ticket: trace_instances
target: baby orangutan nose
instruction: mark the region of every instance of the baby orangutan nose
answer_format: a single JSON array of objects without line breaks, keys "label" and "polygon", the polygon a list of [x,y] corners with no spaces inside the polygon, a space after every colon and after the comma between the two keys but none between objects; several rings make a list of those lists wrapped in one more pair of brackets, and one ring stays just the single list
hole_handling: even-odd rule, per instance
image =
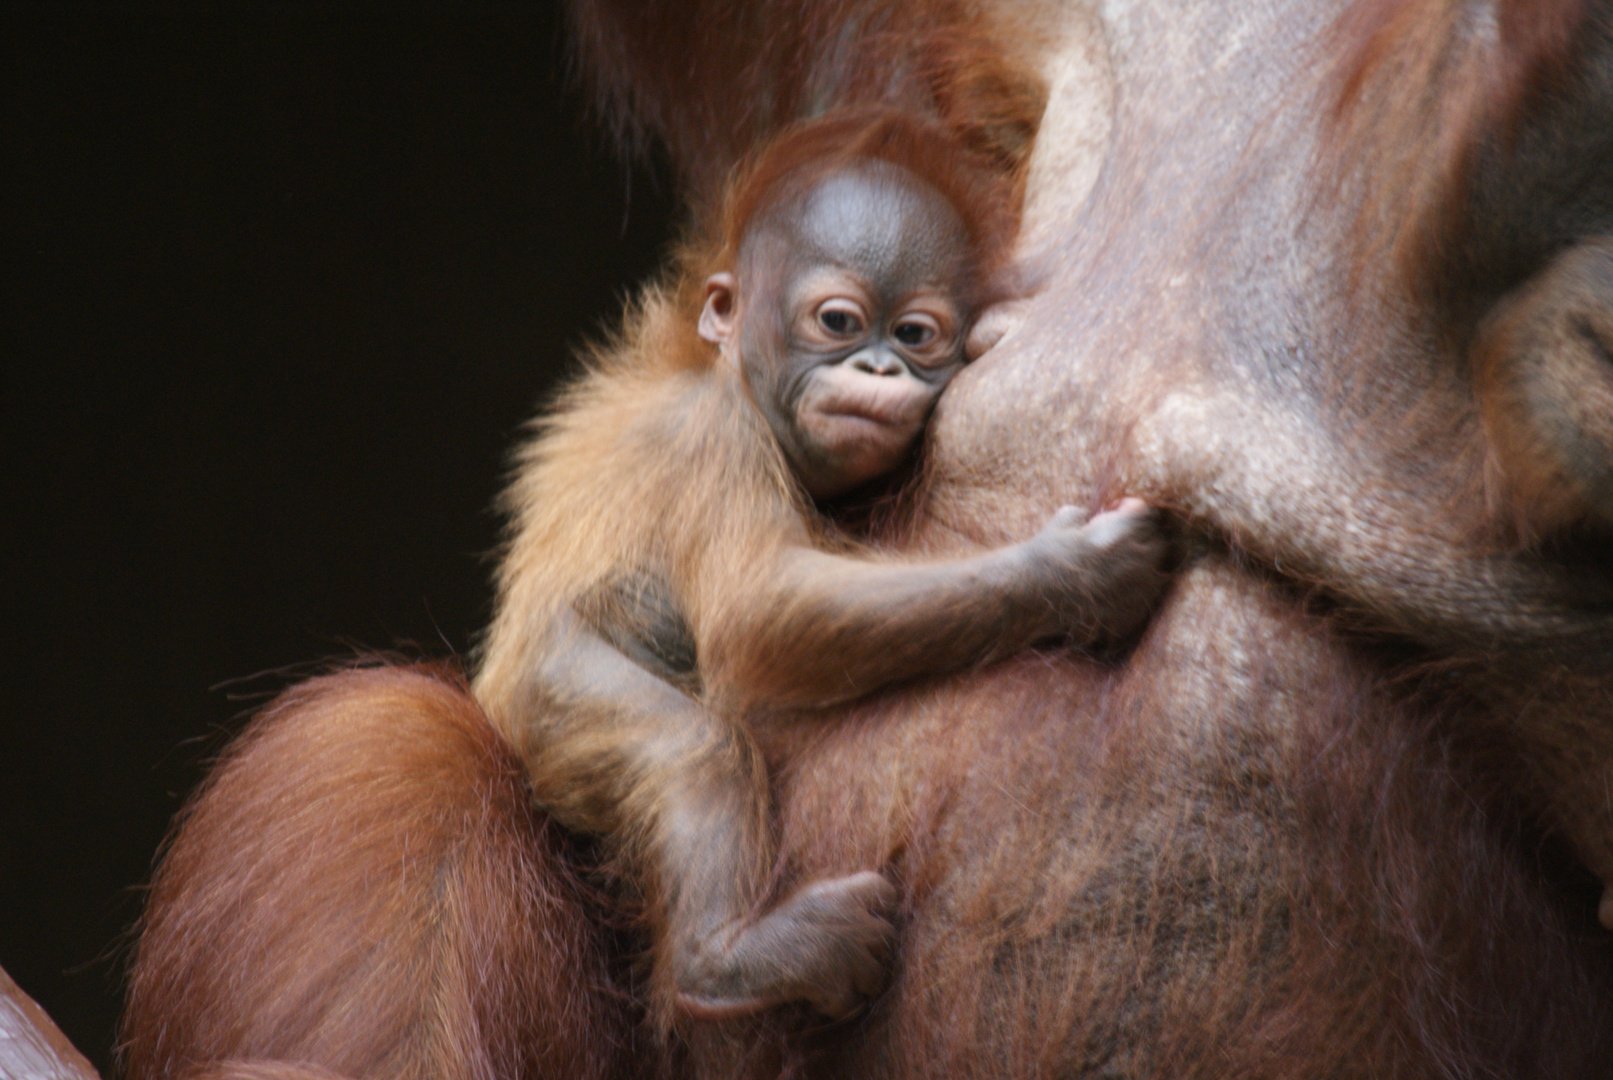
[{"label": "baby orangutan nose", "polygon": [[905,364],[887,349],[877,348],[863,351],[854,355],[846,362],[855,369],[879,376],[905,374],[907,370]]}]

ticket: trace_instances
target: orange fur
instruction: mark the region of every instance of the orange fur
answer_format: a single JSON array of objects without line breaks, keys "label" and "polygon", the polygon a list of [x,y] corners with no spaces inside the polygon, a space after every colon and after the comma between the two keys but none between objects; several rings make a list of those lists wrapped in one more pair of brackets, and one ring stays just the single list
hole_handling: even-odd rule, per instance
[{"label": "orange fur", "polygon": [[344,671],[300,684],[277,699],[232,746],[189,805],[152,885],[133,966],[120,1050],[123,1075],[133,1080],[182,1077],[252,1080],[328,1077],[610,1076],[631,1026],[608,995],[601,932],[584,917],[588,894],[569,867],[554,829],[530,810],[521,767],[468,696],[463,680],[449,669],[381,667]]},{"label": "orange fur", "polygon": [[1026,158],[1045,95],[1034,80],[1007,61],[990,25],[972,6],[948,0],[897,0],[873,4],[831,0],[797,0],[765,5],[740,5],[717,0],[687,3],[652,0],[641,4],[572,3],[570,16],[587,86],[626,148],[642,151],[653,138],[668,148],[699,218],[707,220],[719,209],[725,178],[753,147],[766,144],[789,125],[835,110],[885,108],[938,120],[964,143],[1014,172]]}]

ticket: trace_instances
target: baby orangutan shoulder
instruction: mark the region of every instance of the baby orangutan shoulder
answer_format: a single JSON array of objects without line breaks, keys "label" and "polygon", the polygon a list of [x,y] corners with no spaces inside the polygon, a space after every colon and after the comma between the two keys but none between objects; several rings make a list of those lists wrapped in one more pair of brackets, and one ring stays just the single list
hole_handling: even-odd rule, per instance
[{"label": "baby orangutan shoulder", "polygon": [[992,185],[941,132],[890,117],[853,126],[823,121],[776,144],[731,196],[720,270],[651,295],[624,336],[569,393],[530,446],[509,497],[514,527],[476,692],[528,765],[536,797],[567,827],[606,837],[648,903],[656,1017],[726,1018],[797,1000],[830,1017],[845,1015],[883,984],[894,886],[874,868],[808,883],[769,909],[755,910],[773,864],[767,780],[743,719],[756,707],[815,707],[853,699],[896,681],[970,666],[1061,635],[1084,641],[1127,636],[1145,620],[1163,587],[1166,547],[1153,512],[1135,499],[1087,520],[1067,507],[1029,540],[953,561],[906,561],[856,552],[813,507],[887,475],[911,455],[940,392],[965,363],[964,337],[987,292],[982,282],[1006,241]]}]

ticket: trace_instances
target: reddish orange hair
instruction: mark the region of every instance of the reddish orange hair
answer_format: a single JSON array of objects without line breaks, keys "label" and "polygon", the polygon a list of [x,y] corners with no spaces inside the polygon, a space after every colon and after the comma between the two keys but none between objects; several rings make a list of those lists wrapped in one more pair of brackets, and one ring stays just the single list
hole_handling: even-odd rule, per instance
[{"label": "reddish orange hair", "polygon": [[795,124],[822,115],[825,102],[842,109],[889,109],[938,122],[968,146],[1010,172],[1026,161],[1045,103],[1045,88],[1004,51],[1001,22],[969,0],[773,0],[742,5],[726,0],[569,0],[569,16],[585,86],[627,150],[642,151],[655,141],[664,145],[702,232],[711,226],[733,166]]},{"label": "reddish orange hair", "polygon": [[984,280],[1004,263],[1016,229],[1019,192],[1018,176],[964,145],[941,125],[904,113],[882,110],[840,113],[792,126],[736,169],[730,180],[712,246],[695,253],[689,278],[700,282],[710,271],[732,268],[747,229],[766,209],[809,188],[820,179],[858,162],[879,161],[905,168],[936,189],[956,209],[964,224]]}]

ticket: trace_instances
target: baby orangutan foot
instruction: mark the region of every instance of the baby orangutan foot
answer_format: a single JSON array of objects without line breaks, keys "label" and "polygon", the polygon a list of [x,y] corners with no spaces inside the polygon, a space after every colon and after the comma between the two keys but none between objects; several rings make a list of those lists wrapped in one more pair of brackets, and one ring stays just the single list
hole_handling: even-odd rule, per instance
[{"label": "baby orangutan foot", "polygon": [[747,1015],[787,1002],[804,1001],[826,1017],[839,1018],[849,1014],[883,986],[894,929],[887,917],[896,899],[895,887],[879,873],[868,871],[807,884],[749,926],[732,924],[688,952],[677,965],[678,1008],[688,1016],[703,1020],[721,1020]]}]

